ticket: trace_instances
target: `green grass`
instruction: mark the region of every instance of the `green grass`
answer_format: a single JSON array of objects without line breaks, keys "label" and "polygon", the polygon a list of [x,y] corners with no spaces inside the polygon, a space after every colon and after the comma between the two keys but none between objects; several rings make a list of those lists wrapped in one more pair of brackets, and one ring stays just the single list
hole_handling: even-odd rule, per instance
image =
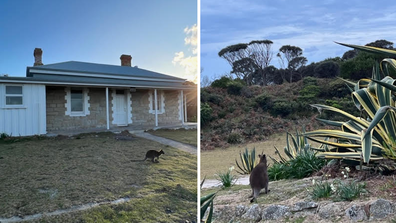
[{"label": "green grass", "polygon": [[150,133],[150,134],[161,137],[170,139],[176,141],[197,146],[197,129],[179,129],[175,130],[169,129],[159,129],[157,130],[151,130],[147,132]]},{"label": "green grass", "polygon": [[[151,222],[171,221],[176,222],[196,220],[197,206],[197,156],[148,140],[131,136],[118,141],[113,133],[96,133],[94,134],[84,134],[74,138],[62,137],[47,138],[43,137],[32,137],[15,141],[0,141],[0,217],[6,218],[19,215],[24,216],[44,212],[49,212],[87,203],[112,200],[122,197],[128,197],[133,198],[129,202],[117,205],[104,205],[90,210],[43,218],[34,222],[134,222],[138,221]],[[143,159],[146,151],[151,149],[163,149],[166,153],[159,158],[160,163],[142,162],[130,162],[130,160]]]}]

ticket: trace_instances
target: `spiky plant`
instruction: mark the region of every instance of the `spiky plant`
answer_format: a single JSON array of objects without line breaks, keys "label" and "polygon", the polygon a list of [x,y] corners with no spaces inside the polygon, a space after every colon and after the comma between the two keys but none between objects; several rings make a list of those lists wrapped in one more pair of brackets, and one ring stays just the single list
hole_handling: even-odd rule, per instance
[{"label": "spiky plant", "polygon": [[[323,157],[329,159],[342,159],[352,164],[356,165],[362,162],[367,163],[385,158],[396,159],[396,144],[394,140],[396,137],[396,119],[395,96],[396,91],[395,80],[389,74],[390,68],[396,70],[396,60],[392,59],[384,59],[381,63],[374,66],[371,79],[361,79],[357,83],[347,82],[354,85],[352,96],[352,100],[361,113],[360,117],[354,116],[340,109],[329,106],[316,104],[310,106],[317,108],[319,112],[326,111],[333,112],[347,118],[348,121],[318,120],[330,125],[339,127],[339,130],[318,130],[305,133],[304,135],[310,139],[317,142],[327,144],[328,147],[320,149],[319,157]],[[345,44],[340,44],[346,46],[372,53],[378,53],[392,57],[396,57],[396,51],[367,46],[361,46]]]},{"label": "spiky plant", "polygon": [[247,148],[245,148],[245,152],[243,153],[240,152],[240,157],[241,163],[240,165],[236,159],[235,160],[236,164],[240,171],[237,170],[238,173],[243,174],[250,174],[253,169],[258,162],[257,163],[255,149],[254,147],[250,153]]}]

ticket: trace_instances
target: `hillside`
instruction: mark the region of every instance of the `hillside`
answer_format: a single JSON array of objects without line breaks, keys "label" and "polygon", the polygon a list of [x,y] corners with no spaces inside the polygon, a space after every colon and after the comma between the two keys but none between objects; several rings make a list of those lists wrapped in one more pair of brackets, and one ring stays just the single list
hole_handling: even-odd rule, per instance
[{"label": "hillside", "polygon": [[330,118],[330,114],[321,114],[315,109],[310,106],[310,104],[324,104],[339,108],[355,115],[359,115],[358,111],[352,101],[350,95],[350,90],[343,80],[337,78],[331,79],[307,77],[297,82],[266,86],[246,86],[241,82],[237,80],[232,80],[225,77],[213,82],[211,86],[201,89],[201,150],[211,150],[217,148],[225,148],[233,144],[246,143],[266,140],[268,136],[280,132],[302,130],[304,126],[307,131],[322,128],[328,128],[323,124],[319,122],[314,118]]}]

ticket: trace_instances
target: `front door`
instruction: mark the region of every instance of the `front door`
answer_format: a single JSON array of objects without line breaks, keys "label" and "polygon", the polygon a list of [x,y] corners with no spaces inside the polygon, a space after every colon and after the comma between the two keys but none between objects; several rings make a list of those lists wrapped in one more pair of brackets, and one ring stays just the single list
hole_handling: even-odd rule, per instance
[{"label": "front door", "polygon": [[124,91],[122,90],[118,90],[116,91],[115,104],[115,123],[119,126],[127,126],[128,124],[128,122],[127,117],[128,117],[127,113],[127,109],[126,96]]}]

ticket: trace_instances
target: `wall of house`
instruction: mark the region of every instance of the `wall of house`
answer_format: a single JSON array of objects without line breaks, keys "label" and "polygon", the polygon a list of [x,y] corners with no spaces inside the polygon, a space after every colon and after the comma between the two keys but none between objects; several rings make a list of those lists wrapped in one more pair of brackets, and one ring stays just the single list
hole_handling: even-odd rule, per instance
[{"label": "wall of house", "polygon": [[[138,90],[132,93],[132,125],[155,125],[155,114],[149,113],[150,107],[149,90]],[[165,112],[162,114],[158,114],[158,125],[165,124],[181,124],[180,114],[180,110],[179,99],[180,91],[172,90],[165,90],[164,93],[165,102],[164,100],[165,108]]]},{"label": "wall of house", "polygon": [[[6,106],[5,99],[5,86],[11,84],[0,84],[0,134],[5,133],[12,136],[24,136],[46,134],[46,130],[45,126],[46,122],[46,118],[45,113],[46,113],[45,102],[46,95],[45,94],[45,85],[29,84],[22,84],[23,104],[19,106],[10,107],[12,106]],[[18,86],[21,86],[21,84],[14,84]]]},{"label": "wall of house", "polygon": [[[49,132],[53,131],[66,130],[83,129],[100,128],[104,129],[107,127],[106,120],[106,97],[104,88],[88,88],[89,104],[89,115],[83,116],[72,116],[66,115],[66,100],[65,98],[66,94],[65,87],[53,86],[46,86],[46,92],[47,96],[46,103],[46,108],[47,112],[46,119],[47,129]],[[144,125],[145,126],[155,126],[155,115],[149,113],[149,90],[139,90],[131,93],[131,111],[129,125],[134,126]],[[162,114],[158,114],[158,125],[169,124],[181,124],[180,113],[180,91],[173,90],[171,91],[167,90],[164,92],[165,102],[165,112]],[[113,109],[112,98],[112,89],[109,89],[109,115],[110,127],[114,127],[116,126],[113,122],[112,107]]]},{"label": "wall of house", "polygon": [[[66,94],[65,87],[51,86],[46,87],[47,98],[46,102],[47,112],[47,131],[66,130],[80,129],[101,128],[106,128],[106,97],[104,88],[88,88],[89,104],[89,115],[83,116],[72,116],[66,115],[66,105],[65,107],[66,100],[65,98]],[[109,93],[109,101],[111,101],[111,96]],[[111,103],[109,103],[109,107],[111,107]],[[111,122],[111,116],[110,119]]]}]

